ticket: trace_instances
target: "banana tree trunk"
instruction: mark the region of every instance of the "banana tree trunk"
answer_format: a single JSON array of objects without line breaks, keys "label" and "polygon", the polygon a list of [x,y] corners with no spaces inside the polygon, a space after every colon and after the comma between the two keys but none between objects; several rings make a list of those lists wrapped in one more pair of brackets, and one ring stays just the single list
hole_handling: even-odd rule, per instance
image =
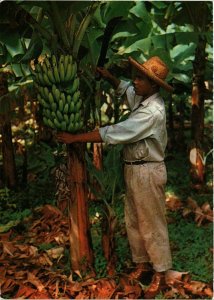
[{"label": "banana tree trunk", "polygon": [[[6,113],[2,116],[1,120],[1,124],[2,144],[2,149],[3,165],[4,181],[5,185],[9,188],[15,188],[17,184],[16,168],[15,161],[14,150],[12,140],[12,133],[11,128],[10,113]],[[0,97],[7,94],[8,92],[7,79],[5,74],[4,73],[0,73]]]},{"label": "banana tree trunk", "polygon": [[90,270],[93,262],[93,254],[90,243],[89,220],[88,215],[87,190],[87,186],[86,167],[84,158],[85,150],[85,145],[80,143],[76,143],[67,146],[68,154],[68,180],[71,193],[68,205],[68,213],[70,230],[69,234],[70,246],[70,255],[72,267],[72,270],[77,273],[83,274]]},{"label": "banana tree trunk", "polygon": [[206,43],[206,37],[201,36],[198,43],[195,54],[195,59],[193,63],[193,72],[192,95],[192,101],[191,132],[193,142],[192,144],[191,151],[195,148],[196,153],[198,153],[195,163],[191,165],[192,182],[202,184],[204,180],[204,176],[203,151],[202,146],[203,142],[204,128],[204,107],[205,87],[204,78],[206,63],[206,55],[205,51]]}]

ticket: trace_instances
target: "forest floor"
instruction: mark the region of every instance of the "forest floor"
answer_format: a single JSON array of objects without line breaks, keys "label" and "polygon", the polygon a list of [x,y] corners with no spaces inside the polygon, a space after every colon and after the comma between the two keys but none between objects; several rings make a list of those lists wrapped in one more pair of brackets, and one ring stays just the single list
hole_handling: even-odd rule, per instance
[{"label": "forest floor", "polygon": [[[1,297],[7,299],[11,298],[34,299],[143,299],[143,292],[149,283],[148,277],[138,281],[129,280],[128,274],[133,268],[125,227],[123,209],[124,191],[115,193],[115,199],[112,208],[114,213],[113,218],[105,218],[103,213],[105,204],[100,200],[90,201],[89,213],[90,217],[92,243],[94,254],[94,268],[97,276],[89,277],[79,274],[71,274],[70,268],[68,232],[68,224],[66,216],[55,206],[53,183],[45,181],[41,184],[37,181],[32,180],[32,188],[16,192],[12,192],[6,189],[0,191],[0,220],[0,283]],[[188,162],[184,155],[176,153],[167,159],[168,180],[166,191],[166,203],[170,242],[173,260],[173,267],[167,278],[168,287],[158,294],[155,299],[211,299],[213,295],[212,285],[213,267],[213,244],[212,201],[213,197],[212,180],[212,161],[208,161],[206,168],[207,172],[206,185],[200,190],[193,189],[190,183]],[[105,252],[102,244],[103,224],[104,220],[110,230],[109,235],[112,248],[109,263],[105,258]]]}]

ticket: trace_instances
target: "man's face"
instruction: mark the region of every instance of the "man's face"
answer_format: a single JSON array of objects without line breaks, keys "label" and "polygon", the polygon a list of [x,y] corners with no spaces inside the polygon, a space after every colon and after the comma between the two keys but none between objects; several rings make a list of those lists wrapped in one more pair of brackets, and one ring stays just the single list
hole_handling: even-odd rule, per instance
[{"label": "man's face", "polygon": [[147,76],[140,72],[137,72],[135,76],[135,78],[133,82],[134,88],[136,95],[147,97],[153,94],[154,94],[154,88],[156,85],[155,83],[150,80]]}]

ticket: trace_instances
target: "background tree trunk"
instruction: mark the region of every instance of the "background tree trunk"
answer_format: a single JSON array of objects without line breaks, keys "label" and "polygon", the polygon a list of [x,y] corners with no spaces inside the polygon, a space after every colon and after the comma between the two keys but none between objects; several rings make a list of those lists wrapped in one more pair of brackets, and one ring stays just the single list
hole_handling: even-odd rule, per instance
[{"label": "background tree trunk", "polygon": [[[16,166],[15,163],[14,150],[12,140],[11,122],[10,119],[10,112],[6,112],[3,117],[2,115],[1,122],[2,146],[3,168],[3,176],[4,184],[9,188],[15,188],[17,184]],[[6,74],[2,73],[0,73],[0,97],[6,95],[8,92],[7,78]]]},{"label": "background tree trunk", "polygon": [[193,142],[190,149],[196,148],[197,153],[197,157],[195,165],[192,164],[191,169],[192,181],[199,183],[203,183],[204,179],[203,151],[202,147],[204,132],[204,103],[205,87],[204,78],[206,63],[206,55],[205,51],[206,45],[206,37],[200,36],[198,44],[196,50],[195,55],[195,59],[193,63],[193,72],[192,95],[192,101],[191,132]]}]

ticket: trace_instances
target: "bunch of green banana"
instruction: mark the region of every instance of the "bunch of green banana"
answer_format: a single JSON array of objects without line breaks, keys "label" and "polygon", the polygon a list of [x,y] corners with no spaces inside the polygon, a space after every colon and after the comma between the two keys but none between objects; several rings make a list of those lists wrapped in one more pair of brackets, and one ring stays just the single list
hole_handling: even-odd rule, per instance
[{"label": "bunch of green banana", "polygon": [[79,84],[79,78],[77,75],[77,66],[71,55],[61,55],[58,61],[54,54],[50,59],[46,57],[42,65],[38,63],[35,67],[35,82],[38,92],[37,98],[43,109],[43,120],[46,125],[54,129],[71,132],[75,132],[83,128],[82,113],[82,101],[80,97]]}]

